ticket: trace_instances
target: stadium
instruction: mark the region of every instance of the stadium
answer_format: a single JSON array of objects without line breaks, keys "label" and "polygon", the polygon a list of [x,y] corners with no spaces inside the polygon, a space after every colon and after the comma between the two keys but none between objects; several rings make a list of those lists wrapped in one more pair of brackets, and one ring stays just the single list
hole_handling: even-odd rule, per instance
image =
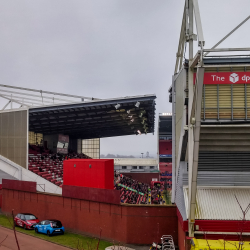
[{"label": "stadium", "polygon": [[[172,81],[168,83],[169,102],[172,106],[172,113],[156,113],[156,95],[152,94],[105,99],[0,84],[0,98],[6,100],[0,111],[0,208],[3,213],[10,214],[14,211],[28,211],[43,220],[47,218],[55,218],[61,221],[67,230],[93,237],[99,237],[101,231],[103,239],[119,244],[152,245],[151,250],[179,249],[183,250],[232,249],[241,250],[249,248],[250,232],[250,191],[249,187],[250,173],[249,167],[250,155],[250,87],[250,48],[218,48],[218,46],[247,21],[250,16],[244,20],[210,49],[206,49],[198,2],[194,0],[185,1],[179,41]],[[100,138],[147,134],[157,133],[157,159],[100,159]],[[194,42],[199,46],[195,54],[194,50]],[[195,24],[197,34],[193,34]]]},{"label": "stadium", "polygon": [[[153,133],[155,129],[155,95],[149,95],[119,98],[103,100],[93,98],[11,86],[0,85],[1,98],[5,99],[6,103],[0,113],[0,143],[0,173],[2,185],[2,211],[7,212],[14,206],[16,211],[25,210],[42,217],[59,218],[67,228],[85,233],[92,236],[98,236],[100,226],[103,228],[103,237],[126,243],[141,244],[150,244],[158,237],[166,232],[171,233],[169,224],[177,221],[174,205],[163,206],[168,202],[163,194],[164,182],[160,182],[158,167],[154,161],[146,158],[139,161],[139,165],[150,163],[149,171],[139,172],[125,172],[114,168],[114,159],[100,159],[100,138],[118,136]],[[122,234],[111,229],[113,221],[118,219],[121,231],[127,231],[127,234]],[[134,223],[134,214],[141,214],[138,218],[137,229],[127,230]],[[159,230],[158,235],[152,234],[150,227],[158,222]],[[53,208],[55,201],[61,207],[59,212],[55,212]],[[96,226],[90,226],[95,220],[93,216],[101,218]],[[79,214],[84,223],[77,223],[77,217],[72,214]],[[107,223],[102,222],[108,208]],[[70,208],[74,213],[67,212],[69,200]],[[30,195],[30,201],[25,200],[26,195]],[[74,166],[81,166],[80,168],[69,166],[71,161]],[[88,201],[88,213],[84,210]],[[119,158],[119,164],[125,165]],[[36,193],[38,195],[36,199],[32,196]],[[96,216],[96,205],[99,211]],[[134,160],[129,164],[135,165]],[[148,213],[152,214],[149,220]],[[139,235],[134,230],[139,231]],[[142,169],[141,165],[138,171]],[[42,202],[45,198],[46,202]]]}]

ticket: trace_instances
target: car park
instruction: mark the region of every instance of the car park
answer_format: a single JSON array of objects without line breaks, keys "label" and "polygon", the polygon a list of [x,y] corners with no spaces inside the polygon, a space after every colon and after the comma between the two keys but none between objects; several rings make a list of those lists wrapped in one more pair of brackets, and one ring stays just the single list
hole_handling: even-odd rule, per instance
[{"label": "car park", "polygon": [[35,231],[36,233],[40,233],[47,234],[49,236],[60,234],[64,234],[65,230],[65,229],[62,225],[62,223],[58,220],[46,220],[39,222],[35,227]]},{"label": "car park", "polygon": [[24,228],[25,230],[28,229],[34,229],[34,227],[38,222],[39,224],[39,222],[38,218],[34,215],[29,213],[20,213],[15,216],[14,221],[15,226],[19,226]]}]

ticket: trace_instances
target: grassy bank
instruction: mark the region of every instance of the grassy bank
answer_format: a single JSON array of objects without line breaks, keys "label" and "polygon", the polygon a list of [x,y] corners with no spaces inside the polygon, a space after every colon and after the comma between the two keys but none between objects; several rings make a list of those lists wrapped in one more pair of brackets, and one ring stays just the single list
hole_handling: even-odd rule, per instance
[{"label": "grassy bank", "polygon": [[[41,234],[36,234],[34,230],[24,230],[23,228],[17,227],[16,226],[16,231],[20,232],[42,239],[55,243],[68,247],[72,248],[77,249],[78,242],[80,245],[79,249],[90,250],[95,250],[98,242],[98,239],[93,238],[65,231],[65,235],[60,235],[49,237],[47,235]],[[12,219],[9,217],[9,220],[8,219],[5,215],[1,214],[0,215],[0,226],[3,226],[8,228],[12,228],[9,221],[12,223]],[[107,241],[101,240],[100,241],[99,246],[99,250],[103,250],[107,247],[113,244]]]}]

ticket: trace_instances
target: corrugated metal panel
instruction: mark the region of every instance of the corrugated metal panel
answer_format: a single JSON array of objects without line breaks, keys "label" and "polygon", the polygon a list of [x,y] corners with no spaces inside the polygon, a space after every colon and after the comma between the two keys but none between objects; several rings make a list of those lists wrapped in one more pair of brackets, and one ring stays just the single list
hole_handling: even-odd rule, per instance
[{"label": "corrugated metal panel", "polygon": [[[197,184],[199,186],[249,186],[250,174],[250,172],[225,172],[207,171],[198,171]],[[187,172],[183,174],[183,186],[188,185],[188,172]]]},{"label": "corrugated metal panel", "polygon": [[[215,188],[209,187],[211,188],[198,188],[196,198],[196,210],[195,219],[200,220],[242,220],[242,212],[238,203],[235,197],[236,196],[240,203],[243,209],[244,209],[248,206],[249,202],[250,192],[249,188],[242,189],[244,188]],[[184,187],[184,196],[186,208],[186,214],[188,207],[188,188]],[[246,216],[246,220],[250,220],[250,212]]]},{"label": "corrugated metal panel", "polygon": [[212,85],[206,85],[205,88],[205,115],[206,119],[217,119],[217,85],[216,85],[210,84]]},{"label": "corrugated metal panel", "polygon": [[233,94],[233,118],[236,119],[245,119],[245,108],[244,110],[245,104],[245,85],[243,84],[233,84],[232,86],[233,91],[232,96]]},{"label": "corrugated metal panel", "polygon": [[219,118],[222,119],[231,119],[231,85],[227,84],[220,84],[222,85],[218,85],[219,93]]},{"label": "corrugated metal panel", "polygon": [[213,151],[209,152],[201,151],[199,153],[199,157],[198,170],[201,171],[233,171],[237,172],[241,171],[250,172],[249,164],[250,160],[250,153],[248,152],[219,152]]},{"label": "corrugated metal panel", "polygon": [[250,84],[246,84],[246,95],[247,109],[247,117],[250,118]]},{"label": "corrugated metal panel", "polygon": [[250,118],[250,111],[246,117],[246,110],[250,106],[250,90],[248,84],[210,84],[204,85],[202,107],[202,116],[203,120],[215,119],[218,120],[227,120],[231,119],[236,120],[244,120]]}]

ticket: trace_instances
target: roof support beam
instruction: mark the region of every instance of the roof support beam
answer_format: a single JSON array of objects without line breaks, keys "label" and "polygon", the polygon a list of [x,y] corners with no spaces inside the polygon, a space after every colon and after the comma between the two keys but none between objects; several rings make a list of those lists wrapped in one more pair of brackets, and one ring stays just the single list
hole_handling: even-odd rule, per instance
[{"label": "roof support beam", "polygon": [[181,61],[183,56],[181,52],[183,47],[184,47],[185,39],[185,33],[186,17],[186,6],[185,4],[184,9],[182,21],[182,24],[181,29],[179,41],[178,50],[176,56],[175,73],[175,75],[178,71],[179,65]]},{"label": "roof support beam", "polygon": [[198,0],[193,0],[193,7],[195,16],[197,33],[198,35],[198,45],[202,48],[203,48],[205,44],[205,40],[204,39],[202,25],[201,20],[199,7],[198,2]]},{"label": "roof support beam", "polygon": [[12,101],[8,101],[6,105],[1,109],[4,110],[5,110],[5,109],[11,102]]},{"label": "roof support beam", "polygon": [[[224,41],[232,34],[247,21],[248,21],[249,18],[250,20],[250,15],[245,19],[237,26],[224,37],[210,49],[214,49]],[[205,56],[210,52],[208,52],[203,55]]]}]

